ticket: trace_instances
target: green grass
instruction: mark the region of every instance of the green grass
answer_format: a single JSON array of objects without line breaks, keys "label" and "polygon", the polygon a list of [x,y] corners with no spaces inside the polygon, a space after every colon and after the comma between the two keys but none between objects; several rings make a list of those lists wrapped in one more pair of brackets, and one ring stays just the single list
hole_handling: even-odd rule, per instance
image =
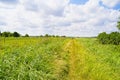
[{"label": "green grass", "polygon": [[0,43],[1,43],[0,54],[0,79],[7,80],[59,80],[59,78],[63,79],[62,78],[64,77],[58,77],[59,74],[60,75],[62,74],[57,73],[58,74],[56,77],[56,68],[55,63],[54,65],[55,60],[60,59],[60,58],[63,59],[61,55],[62,49],[62,47],[66,41],[64,38],[6,38],[5,43],[4,42],[4,38]]},{"label": "green grass", "polygon": [[5,38],[0,38],[0,80],[120,80],[120,45],[103,45],[99,43],[98,42],[96,38],[78,38],[74,39],[66,38],[62,38],[42,37],[44,38],[36,37],[32,37],[24,38],[26,37],[22,38],[9,38],[3,39]]},{"label": "green grass", "polygon": [[86,78],[88,79],[86,80],[120,80],[120,45],[116,46],[117,45],[103,45],[99,43],[98,42],[96,38],[80,38],[82,39],[77,39],[79,43],[79,44],[83,45],[86,51],[85,58],[85,63],[83,73],[82,75]]}]

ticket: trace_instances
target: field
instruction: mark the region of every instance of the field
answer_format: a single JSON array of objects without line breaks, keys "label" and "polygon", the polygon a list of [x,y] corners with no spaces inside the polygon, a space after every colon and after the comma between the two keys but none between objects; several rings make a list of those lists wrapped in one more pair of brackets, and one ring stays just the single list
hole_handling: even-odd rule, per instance
[{"label": "field", "polygon": [[0,38],[0,80],[120,80],[120,45],[103,45],[99,43],[98,42],[96,38],[73,38],[75,39],[69,38],[41,37],[15,38],[10,37],[12,38]]}]

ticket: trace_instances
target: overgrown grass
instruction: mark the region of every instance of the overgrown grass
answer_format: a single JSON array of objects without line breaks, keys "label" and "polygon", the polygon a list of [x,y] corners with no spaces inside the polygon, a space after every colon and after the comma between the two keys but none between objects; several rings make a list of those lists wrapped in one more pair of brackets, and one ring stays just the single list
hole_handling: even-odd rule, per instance
[{"label": "overgrown grass", "polygon": [[83,67],[84,70],[82,70],[83,72],[82,76],[84,76],[84,79],[87,80],[120,80],[120,45],[103,45],[99,43],[98,42],[96,38],[81,38],[76,40],[80,41],[79,42],[79,44],[83,45],[83,46],[86,51],[85,56],[84,60],[85,58],[85,62],[83,63],[85,63]]},{"label": "overgrown grass", "polygon": [[32,37],[27,38],[23,37],[25,38],[9,38],[3,39],[5,38],[0,38],[0,80],[120,80],[120,45],[103,45],[98,42],[96,38],[82,38],[72,39],[72,40],[68,38],[62,38],[42,37],[44,38],[36,37],[38,38]]},{"label": "overgrown grass", "polygon": [[[62,48],[64,44],[66,41],[66,39],[62,38],[6,38],[4,43],[4,41],[3,37],[0,42],[1,43],[0,46],[0,79],[5,80],[58,80],[63,78],[65,76],[60,76],[61,74],[59,73],[63,73],[64,75],[64,72],[60,72],[58,73],[56,72],[57,68],[55,67],[60,67],[55,65],[55,61],[61,59],[64,63],[64,60],[61,54],[63,50]],[[61,66],[65,66],[64,64]],[[59,76],[61,77],[58,77]]]}]

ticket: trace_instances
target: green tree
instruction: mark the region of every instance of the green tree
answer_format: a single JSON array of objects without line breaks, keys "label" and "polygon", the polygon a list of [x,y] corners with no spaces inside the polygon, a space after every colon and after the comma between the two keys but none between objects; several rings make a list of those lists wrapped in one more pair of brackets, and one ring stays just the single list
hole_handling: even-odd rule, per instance
[{"label": "green tree", "polygon": [[106,32],[102,32],[104,33],[100,33],[97,38],[98,38],[99,42],[103,44],[110,44],[119,45],[120,43],[120,33],[118,32],[113,32],[109,34],[106,34]]},{"label": "green tree", "polygon": [[2,35],[4,37],[11,37],[12,35],[12,33],[8,32],[3,32]]},{"label": "green tree", "polygon": [[49,37],[49,35],[47,34],[45,34],[45,37]]},{"label": "green tree", "polygon": [[13,35],[13,37],[20,37],[20,34],[18,32],[14,32]]},{"label": "green tree", "polygon": [[120,44],[120,33],[118,32],[112,32],[110,35],[109,33],[110,37],[108,41],[109,41],[109,44],[113,44],[118,45]]},{"label": "green tree", "polygon": [[27,34],[25,34],[25,37],[29,37],[29,35]]},{"label": "green tree", "polygon": [[117,27],[119,30],[120,32],[120,19],[117,23]]},{"label": "green tree", "polygon": [[2,35],[1,30],[0,32],[0,38]]},{"label": "green tree", "polygon": [[97,38],[98,38],[99,42],[103,43],[101,44],[106,44],[107,42],[107,40],[109,37],[106,32],[103,32],[99,34]]}]

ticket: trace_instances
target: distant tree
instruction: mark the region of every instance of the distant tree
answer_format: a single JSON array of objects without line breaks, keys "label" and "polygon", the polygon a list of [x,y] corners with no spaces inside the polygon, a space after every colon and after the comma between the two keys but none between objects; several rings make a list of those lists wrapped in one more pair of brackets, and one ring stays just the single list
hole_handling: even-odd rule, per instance
[{"label": "distant tree", "polygon": [[104,33],[100,33],[97,38],[98,38],[99,42],[103,44],[110,44],[119,45],[120,43],[120,33],[118,32],[113,32],[109,34],[106,34],[106,32],[102,32]]},{"label": "distant tree", "polygon": [[97,38],[98,38],[99,42],[103,43],[101,44],[106,44],[107,42],[108,36],[106,32],[103,32],[99,34]]},{"label": "distant tree", "polygon": [[27,34],[25,34],[25,37],[29,37],[29,35]]},{"label": "distant tree", "polygon": [[1,30],[0,32],[0,38],[2,35]]},{"label": "distant tree", "polygon": [[56,35],[56,37],[59,37],[59,35]]},{"label": "distant tree", "polygon": [[52,37],[55,37],[55,35],[52,35]]},{"label": "distant tree", "polygon": [[45,37],[49,37],[49,35],[47,34],[45,34]]},{"label": "distant tree", "polygon": [[13,33],[9,32],[8,33],[8,37],[12,37],[13,35]]},{"label": "distant tree", "polygon": [[3,32],[2,35],[4,37],[11,37],[12,35],[12,33],[8,32]]},{"label": "distant tree", "polygon": [[117,23],[117,27],[119,30],[120,32],[120,19]]},{"label": "distant tree", "polygon": [[66,37],[65,34],[64,36],[60,36],[62,37]]},{"label": "distant tree", "polygon": [[109,44],[113,44],[117,45],[120,44],[120,33],[118,32],[111,32],[113,33],[109,34],[109,41],[108,39],[109,43]]},{"label": "distant tree", "polygon": [[20,34],[18,32],[14,32],[13,35],[13,37],[20,37]]},{"label": "distant tree", "polygon": [[43,35],[40,35],[40,37],[43,37]]}]

